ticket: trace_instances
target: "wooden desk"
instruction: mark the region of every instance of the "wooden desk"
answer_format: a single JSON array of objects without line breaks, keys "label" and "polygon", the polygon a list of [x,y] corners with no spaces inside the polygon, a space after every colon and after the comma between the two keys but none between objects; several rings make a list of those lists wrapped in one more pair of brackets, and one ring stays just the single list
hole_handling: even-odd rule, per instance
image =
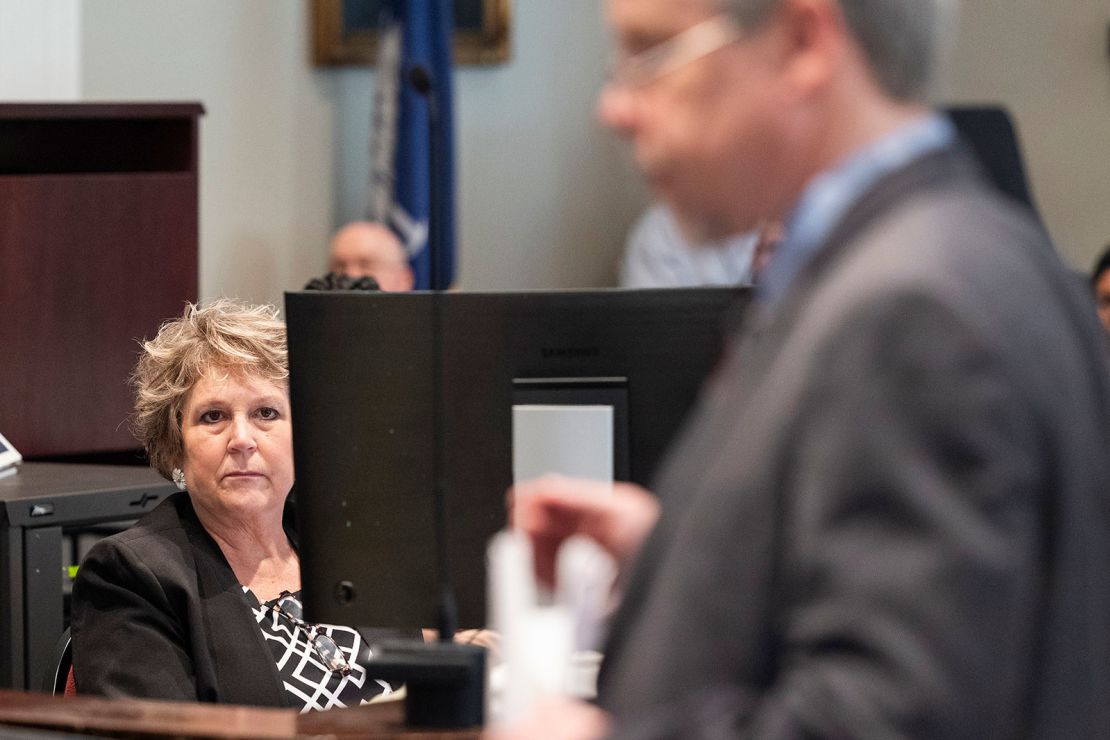
[{"label": "wooden desk", "polygon": [[17,726],[98,736],[135,736],[193,738],[300,738],[325,735],[337,738],[373,738],[415,740],[477,740],[479,728],[460,730],[413,730],[403,727],[403,702],[390,702],[349,709],[342,709],[298,715],[294,710],[130,699],[112,700],[96,697],[57,697],[41,694],[0,690],[0,734],[4,726]]}]

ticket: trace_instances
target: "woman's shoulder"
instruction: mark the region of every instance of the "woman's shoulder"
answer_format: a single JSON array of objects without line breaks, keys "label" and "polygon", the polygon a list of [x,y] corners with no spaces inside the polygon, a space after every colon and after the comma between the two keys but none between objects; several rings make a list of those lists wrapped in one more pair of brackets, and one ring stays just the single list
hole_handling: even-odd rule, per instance
[{"label": "woman's shoulder", "polygon": [[100,555],[132,551],[141,556],[144,551],[152,549],[162,550],[169,541],[187,542],[186,530],[195,516],[188,495],[184,493],[175,493],[161,502],[127,529],[99,540],[93,547],[91,552]]},{"label": "woman's shoulder", "polygon": [[189,517],[195,517],[185,494],[174,494],[161,503],[126,530],[97,541],[82,559],[74,582],[74,593],[87,597],[104,588],[113,593],[119,588],[162,594],[169,592],[192,593],[197,587],[197,556],[195,538],[190,531]]}]

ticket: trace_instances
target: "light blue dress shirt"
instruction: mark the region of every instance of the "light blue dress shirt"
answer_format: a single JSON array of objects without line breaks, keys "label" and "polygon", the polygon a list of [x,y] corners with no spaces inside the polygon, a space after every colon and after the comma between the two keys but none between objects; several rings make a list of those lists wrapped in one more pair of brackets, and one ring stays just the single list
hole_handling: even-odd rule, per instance
[{"label": "light blue dress shirt", "polygon": [[803,268],[825,243],[834,228],[866,191],[883,177],[925,155],[952,145],[956,139],[955,128],[948,119],[937,114],[930,114],[914,121],[887,135],[818,176],[808,185],[787,221],[784,240],[778,245],[770,262],[760,275],[756,289],[758,298],[766,305],[773,306],[785,296],[794,280]]}]

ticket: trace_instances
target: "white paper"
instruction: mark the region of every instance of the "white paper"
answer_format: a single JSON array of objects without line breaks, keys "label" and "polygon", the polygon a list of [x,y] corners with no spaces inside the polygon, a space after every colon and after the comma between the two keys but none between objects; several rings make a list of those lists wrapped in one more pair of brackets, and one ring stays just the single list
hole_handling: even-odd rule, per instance
[{"label": "white paper", "polygon": [[613,407],[606,405],[513,405],[513,476],[516,483],[553,473],[574,477],[612,482],[614,473],[613,427]]},{"label": "white paper", "polygon": [[616,569],[612,559],[593,542],[579,536],[568,539],[560,549],[557,565],[558,586],[554,603],[542,604],[532,567],[533,553],[529,542],[520,532],[502,531],[494,536],[488,549],[489,599],[489,623],[500,633],[503,663],[490,673],[488,714],[492,722],[509,724],[525,716],[542,698],[565,696],[588,699],[596,695],[596,674],[602,656],[592,649],[597,644]]}]

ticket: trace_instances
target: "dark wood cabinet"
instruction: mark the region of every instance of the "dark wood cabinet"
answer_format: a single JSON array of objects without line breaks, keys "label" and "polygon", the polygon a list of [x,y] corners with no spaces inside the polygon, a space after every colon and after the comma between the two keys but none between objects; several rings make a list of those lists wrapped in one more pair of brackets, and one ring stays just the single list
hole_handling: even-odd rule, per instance
[{"label": "dark wood cabinet", "polygon": [[126,425],[131,406],[127,377],[137,357],[139,339],[152,336],[164,319],[180,314],[185,301],[196,301],[198,289],[198,121],[204,110],[197,104],[0,104],[0,430],[25,456],[36,457],[111,452],[137,447]]}]

